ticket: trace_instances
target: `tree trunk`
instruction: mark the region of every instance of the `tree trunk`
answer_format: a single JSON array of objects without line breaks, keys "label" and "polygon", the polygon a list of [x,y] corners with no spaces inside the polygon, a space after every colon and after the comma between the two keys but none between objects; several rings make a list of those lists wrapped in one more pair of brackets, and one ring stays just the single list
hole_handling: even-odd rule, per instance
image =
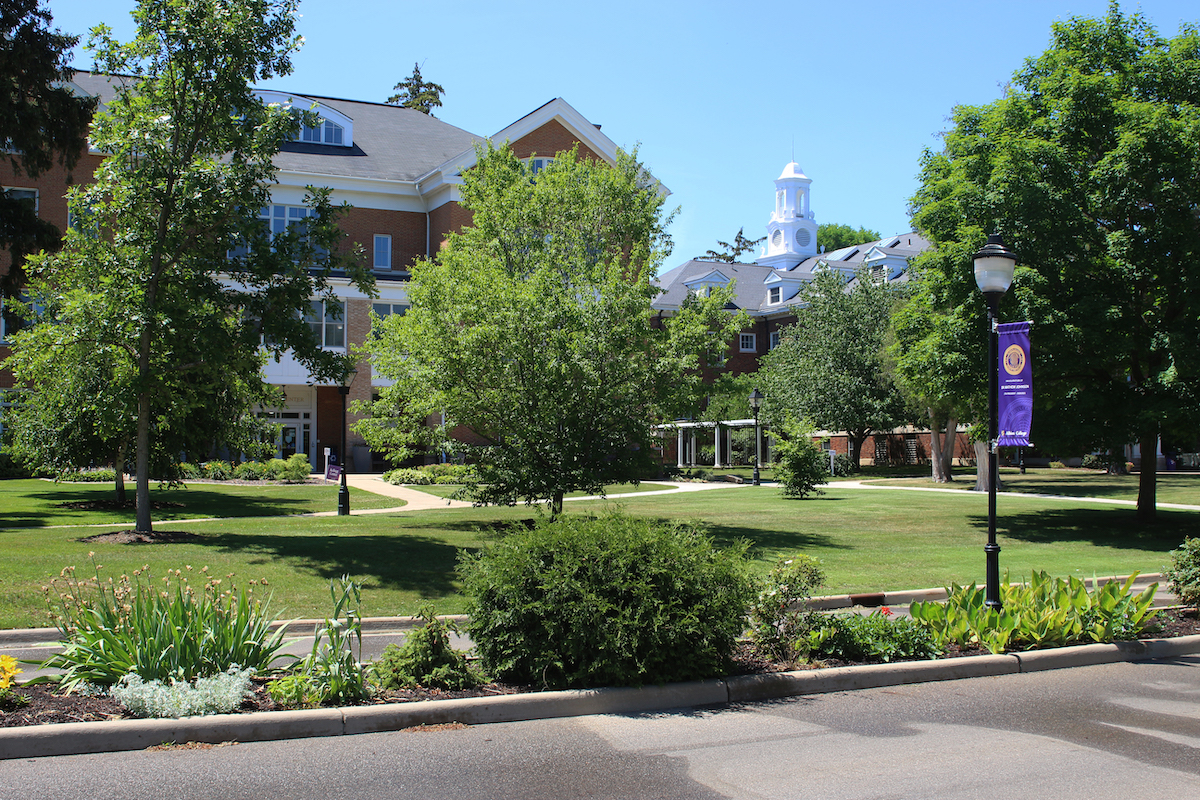
[{"label": "tree trunk", "polygon": [[852,464],[855,471],[861,471],[861,450],[867,434],[857,435],[851,434],[848,430],[847,434],[848,448],[848,456]]},{"label": "tree trunk", "polygon": [[127,501],[124,477],[125,463],[126,442],[122,441],[118,449],[114,462],[114,475],[116,500],[119,505],[124,506]]},{"label": "tree trunk", "polygon": [[957,420],[950,418],[945,421],[945,434],[940,429],[940,424],[931,410],[929,414],[931,423],[932,479],[935,483],[953,482],[952,463],[956,441]]},{"label": "tree trunk", "polygon": [[564,494],[562,490],[555,490],[551,503],[551,520],[556,519],[562,512]]},{"label": "tree trunk", "polygon": [[1157,464],[1158,432],[1156,428],[1142,432],[1139,441],[1141,456],[1141,463],[1139,475],[1139,489],[1137,503],[1137,517],[1139,521],[1150,522],[1156,520],[1156,486]]},{"label": "tree trunk", "polygon": [[990,482],[990,478],[988,466],[988,448],[986,442],[977,440],[972,442],[976,463],[976,468],[977,476],[974,491],[983,492],[989,491]]}]

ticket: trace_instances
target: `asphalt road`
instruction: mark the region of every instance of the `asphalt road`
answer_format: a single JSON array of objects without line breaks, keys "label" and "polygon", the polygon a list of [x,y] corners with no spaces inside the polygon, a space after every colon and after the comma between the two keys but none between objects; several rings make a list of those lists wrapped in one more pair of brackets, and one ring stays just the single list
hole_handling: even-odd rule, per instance
[{"label": "asphalt road", "polygon": [[1095,800],[1153,795],[1175,798],[1200,797],[1200,656],[1161,662],[1128,663],[814,696],[728,708],[635,715],[600,716],[329,738],[231,745],[199,750],[146,751],[0,762],[0,798],[62,798],[82,795],[99,798],[314,798],[634,798],[936,798],[980,800],[1016,797]]}]

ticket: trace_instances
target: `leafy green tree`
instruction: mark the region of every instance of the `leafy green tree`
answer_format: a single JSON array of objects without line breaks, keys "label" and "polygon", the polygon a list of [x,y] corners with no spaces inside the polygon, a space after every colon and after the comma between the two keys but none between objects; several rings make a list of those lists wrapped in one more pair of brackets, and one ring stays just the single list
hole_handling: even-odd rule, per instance
[{"label": "leafy green tree", "polygon": [[[0,141],[6,142],[7,157],[15,172],[35,177],[51,168],[56,161],[71,169],[86,150],[88,125],[95,107],[95,99],[78,97],[62,84],[74,75],[69,67],[70,51],[78,39],[49,28],[52,20],[49,10],[39,7],[39,0],[0,0],[0,76]],[[24,257],[30,253],[57,248],[61,234],[52,224],[38,217],[32,202],[0,192],[0,247],[9,251],[12,259],[9,270],[0,279],[0,289],[6,297],[15,297],[24,281]]]},{"label": "leafy green tree", "polygon": [[[1040,448],[1067,453],[1112,447],[1115,439],[1140,442],[1143,455],[1138,502],[1139,519],[1155,518],[1157,440],[1162,432],[1195,432],[1200,409],[1196,399],[1200,384],[1200,275],[1192,266],[1200,255],[1200,158],[1200,38],[1194,26],[1184,26],[1176,38],[1162,39],[1140,15],[1125,16],[1113,2],[1105,19],[1073,18],[1053,25],[1051,48],[1024,64],[1006,97],[985,107],[956,107],[943,151],[922,157],[921,186],[913,200],[914,221],[942,253],[931,265],[947,289],[939,305],[945,311],[970,302],[982,321],[984,302],[974,291],[970,255],[993,228],[1003,231],[1019,258],[1016,281],[1001,305],[1001,318],[1032,320],[1037,411],[1034,433]],[[983,379],[982,358],[973,370]]]},{"label": "leafy green tree", "polygon": [[782,422],[786,417],[805,418],[824,429],[848,432],[850,458],[857,466],[861,460],[861,445],[872,432],[892,429],[903,419],[903,403],[885,364],[884,350],[888,321],[896,297],[889,287],[873,280],[868,270],[860,270],[852,286],[847,286],[843,275],[835,270],[822,270],[802,289],[796,324],[785,329],[779,345],[764,357],[762,370],[766,416],[773,422]]},{"label": "leafy green tree", "polygon": [[[69,203],[89,220],[85,230],[70,230],[60,253],[30,260],[31,288],[82,341],[89,335],[125,359],[118,372],[133,374],[138,531],[151,532],[149,491],[156,430],[212,424],[210,385],[260,381],[261,348],[278,355],[288,348],[321,380],[344,368],[340,354],[323,352],[301,315],[312,297],[330,294],[328,278],[335,266],[346,267],[357,284],[372,291],[370,273],[356,260],[333,256],[341,237],[327,190],[309,189],[307,222],[273,238],[256,215],[267,203],[276,172],[272,159],[281,142],[295,137],[307,114],[265,104],[251,92],[250,82],[288,73],[299,38],[294,34],[295,0],[142,0],[134,12],[138,35],[127,45],[115,41],[106,25],[93,30],[90,42],[99,72],[115,76],[115,96],[93,123],[92,142],[106,155],[92,184],[72,190]],[[221,413],[236,414],[250,392],[227,396]]]},{"label": "leafy green tree", "polygon": [[818,224],[817,237],[818,248],[822,252],[829,252],[853,245],[879,240],[881,236],[878,232],[862,227],[855,229],[848,225],[835,223]]},{"label": "leafy green tree", "polygon": [[[476,502],[509,504],[549,499],[555,515],[568,491],[600,492],[607,483],[637,480],[650,464],[656,442],[651,426],[697,396],[700,383],[696,354],[711,346],[723,347],[742,320],[722,310],[727,292],[693,298],[660,328],[649,304],[659,290],[650,281],[671,246],[662,212],[663,197],[634,154],[621,154],[614,166],[564,151],[535,177],[507,146],[486,148],[463,178],[462,203],[473,215],[473,226],[453,235],[434,260],[419,260],[412,268],[409,312],[389,317],[368,347],[376,372],[395,381],[355,427],[374,448],[390,450],[395,461],[427,447],[450,447],[477,464],[478,481],[468,491]],[[444,412],[449,425],[430,427],[425,421]],[[460,442],[448,438],[448,429],[459,434]]]},{"label": "leafy green tree", "polygon": [[388,98],[386,103],[416,110],[433,117],[432,108],[442,106],[441,96],[444,92],[444,88],[439,84],[425,81],[422,77],[418,63],[414,63],[414,69],[412,75],[393,86],[398,93]]},{"label": "leafy green tree", "polygon": [[823,451],[813,441],[812,426],[801,423],[787,416],[777,427],[778,436],[775,446],[775,477],[784,496],[802,499],[811,494],[819,496],[824,493],[819,487],[828,481],[828,471]]},{"label": "leafy green tree", "polygon": [[718,240],[717,244],[722,249],[719,251],[710,249],[700,258],[704,260],[714,260],[729,263],[736,263],[743,253],[753,253],[756,247],[765,241],[765,236],[754,239],[750,239],[744,235],[744,228],[739,228],[732,243]]}]

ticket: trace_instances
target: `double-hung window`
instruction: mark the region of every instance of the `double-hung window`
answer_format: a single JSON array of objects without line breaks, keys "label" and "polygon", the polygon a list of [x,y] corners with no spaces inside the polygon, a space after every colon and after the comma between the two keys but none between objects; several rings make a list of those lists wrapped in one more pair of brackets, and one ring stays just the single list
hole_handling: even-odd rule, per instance
[{"label": "double-hung window", "polygon": [[781,296],[782,292],[781,287],[771,287],[769,290],[769,296],[768,300],[770,304],[778,304],[781,300]]},{"label": "double-hung window", "polygon": [[756,343],[756,333],[741,333],[739,336],[739,348],[740,352],[756,352],[757,348]]},{"label": "double-hung window", "polygon": [[769,349],[773,349],[779,346],[781,336],[780,331],[772,331],[769,335]]},{"label": "double-hung window", "polygon": [[308,310],[305,315],[305,321],[311,328],[318,342],[324,347],[341,348],[345,346],[345,328],[344,305],[341,301],[322,301],[318,300],[311,302]]},{"label": "double-hung window", "polygon": [[392,267],[392,238],[390,235],[374,234],[374,250],[373,267],[377,270],[390,270]]}]

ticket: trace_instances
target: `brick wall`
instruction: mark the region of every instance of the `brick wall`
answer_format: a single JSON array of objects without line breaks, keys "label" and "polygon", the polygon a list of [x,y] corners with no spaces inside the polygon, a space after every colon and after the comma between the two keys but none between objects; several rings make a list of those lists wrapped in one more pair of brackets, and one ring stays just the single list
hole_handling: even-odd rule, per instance
[{"label": "brick wall", "polygon": [[431,254],[445,246],[447,235],[451,232],[459,232],[472,223],[473,213],[462,207],[456,202],[449,202],[432,210],[429,214]]},{"label": "brick wall", "polygon": [[517,158],[524,159],[535,154],[546,157],[552,157],[559,152],[567,151],[579,143],[579,156],[599,160],[599,155],[577,140],[558,120],[552,120],[541,127],[512,143],[511,147]]},{"label": "brick wall", "polygon": [[348,234],[342,250],[348,253],[355,244],[362,244],[368,265],[373,264],[374,234],[390,235],[392,239],[392,270],[407,270],[418,257],[426,254],[426,215],[422,213],[353,207],[339,219],[340,227]]}]

